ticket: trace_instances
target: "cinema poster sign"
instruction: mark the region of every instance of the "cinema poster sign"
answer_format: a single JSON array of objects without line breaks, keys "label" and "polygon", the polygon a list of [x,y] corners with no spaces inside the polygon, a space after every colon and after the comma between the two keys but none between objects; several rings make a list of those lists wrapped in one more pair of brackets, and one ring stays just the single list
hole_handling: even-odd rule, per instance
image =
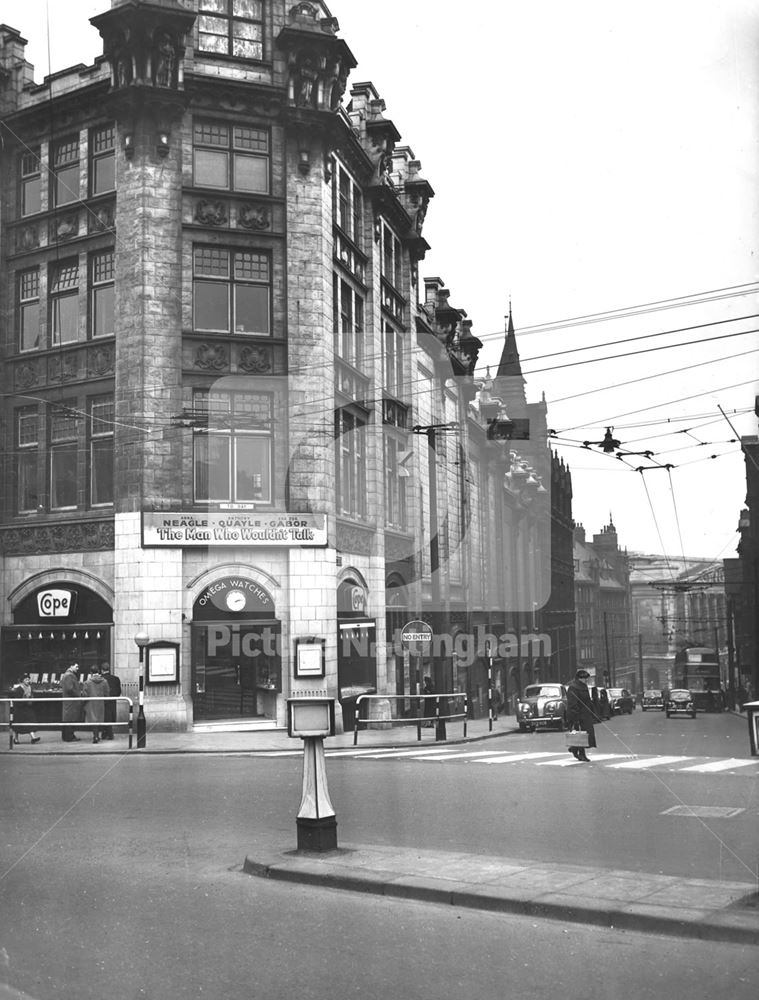
[{"label": "cinema poster sign", "polygon": [[302,514],[262,513],[256,512],[246,513],[236,511],[232,512],[189,513],[183,512],[142,512],[142,547],[243,546],[266,547],[322,547],[327,545],[326,515],[307,513]]}]

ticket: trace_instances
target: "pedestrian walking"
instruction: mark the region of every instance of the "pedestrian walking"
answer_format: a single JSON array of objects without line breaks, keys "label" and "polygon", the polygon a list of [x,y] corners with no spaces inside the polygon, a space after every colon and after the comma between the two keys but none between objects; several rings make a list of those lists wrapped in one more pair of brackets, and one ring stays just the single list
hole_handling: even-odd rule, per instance
[{"label": "pedestrian walking", "polygon": [[91,675],[84,685],[84,696],[89,699],[85,702],[85,723],[93,735],[92,743],[96,744],[100,742],[99,734],[103,725],[105,703],[101,699],[109,696],[109,686],[107,681],[100,672],[100,667],[96,665],[93,669]]},{"label": "pedestrian walking", "polygon": [[[79,679],[79,663],[72,663],[61,677],[62,707],[62,723],[81,723],[82,717],[81,701],[75,699],[81,698],[81,687]],[[73,726],[64,725],[62,731],[62,738],[64,742],[74,742],[79,740]]]},{"label": "pedestrian walking", "polygon": [[[588,735],[588,747],[595,748],[597,744],[594,731],[594,725],[598,718],[588,686],[587,682],[590,676],[588,670],[580,669],[575,673],[575,678],[567,687],[567,719],[570,729],[585,731]],[[570,745],[568,748],[578,761],[590,762],[584,747]]]},{"label": "pedestrian walking", "polygon": [[[101,731],[101,738],[107,740],[113,740],[114,736],[112,724],[116,721],[117,715],[117,703],[113,701],[108,701],[104,703],[104,721],[106,724]],[[106,680],[109,690],[110,697],[120,697],[122,692],[120,679],[110,671],[110,666],[108,662],[104,661],[101,667],[102,677]]]},{"label": "pedestrian walking", "polygon": [[21,679],[11,688],[11,696],[15,699],[26,699],[22,701],[15,701],[14,710],[13,743],[20,744],[19,735],[29,733],[32,745],[41,741],[36,732],[36,713],[32,701],[31,675],[26,672]]}]

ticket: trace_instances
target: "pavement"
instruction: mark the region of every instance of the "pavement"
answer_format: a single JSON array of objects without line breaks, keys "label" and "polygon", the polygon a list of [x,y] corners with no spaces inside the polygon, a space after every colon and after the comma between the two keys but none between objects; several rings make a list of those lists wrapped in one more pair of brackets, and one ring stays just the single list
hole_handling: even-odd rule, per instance
[{"label": "pavement", "polygon": [[[682,937],[759,946],[759,882],[706,880],[520,859],[371,845],[341,844],[337,850],[323,852],[265,850],[244,859],[243,870],[251,876],[455,906]],[[198,754],[243,755],[261,752],[292,753],[300,744],[280,728],[239,731],[211,730],[180,732],[147,732],[145,748],[129,750],[126,732],[118,729],[114,740],[93,744],[83,730],[78,743],[62,743],[59,731],[40,730],[41,742],[31,746],[28,735],[21,735],[22,744],[9,749],[7,729],[0,730],[0,756],[13,757],[120,755],[124,760],[152,754]],[[376,724],[376,728],[359,731],[357,747],[440,746],[434,729],[421,729],[422,741],[418,744],[416,727]],[[490,723],[488,719],[468,721],[466,737],[460,719],[446,723],[447,744],[480,741],[514,732],[514,717],[504,716]],[[355,739],[351,731],[326,739],[325,749],[353,748]]]}]

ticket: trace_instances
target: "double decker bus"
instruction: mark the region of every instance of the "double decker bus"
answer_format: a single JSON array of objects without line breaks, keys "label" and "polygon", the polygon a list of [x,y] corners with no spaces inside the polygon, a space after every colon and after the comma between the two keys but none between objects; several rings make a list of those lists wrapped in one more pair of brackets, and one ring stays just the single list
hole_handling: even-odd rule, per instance
[{"label": "double decker bus", "polygon": [[697,710],[722,712],[724,708],[724,700],[721,681],[719,657],[715,650],[707,647],[686,647],[676,653],[674,665],[674,681],[676,686],[689,689],[693,695],[694,705]]}]

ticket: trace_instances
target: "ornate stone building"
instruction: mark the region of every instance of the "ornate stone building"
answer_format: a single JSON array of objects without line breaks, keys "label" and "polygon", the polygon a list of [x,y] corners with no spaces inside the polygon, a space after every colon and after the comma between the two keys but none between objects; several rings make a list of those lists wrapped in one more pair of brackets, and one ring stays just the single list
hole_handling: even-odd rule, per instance
[{"label": "ornate stone building", "polygon": [[[537,673],[557,669],[537,618],[550,593],[550,491],[558,471],[547,447],[544,404],[528,407],[520,379],[500,379],[501,398],[473,379],[480,342],[438,278],[419,279],[425,215],[434,192],[371,82],[347,83],[356,62],[324,2],[118,0],[90,22],[103,38],[103,57],[35,82],[18,31],[0,26],[0,112],[2,116],[2,512],[0,516],[1,687],[31,669],[39,686],[52,685],[68,663],[111,662],[133,698],[144,669],[146,714],[151,726],[283,726],[288,695],[326,690],[350,713],[360,692],[385,695],[377,715],[410,711],[408,696],[429,670],[439,691],[468,691],[473,712],[486,711],[488,679],[507,693]],[[405,621],[421,617],[433,624],[437,641],[430,650],[405,650],[397,638]],[[144,665],[138,660],[137,634],[149,640]]]}]

